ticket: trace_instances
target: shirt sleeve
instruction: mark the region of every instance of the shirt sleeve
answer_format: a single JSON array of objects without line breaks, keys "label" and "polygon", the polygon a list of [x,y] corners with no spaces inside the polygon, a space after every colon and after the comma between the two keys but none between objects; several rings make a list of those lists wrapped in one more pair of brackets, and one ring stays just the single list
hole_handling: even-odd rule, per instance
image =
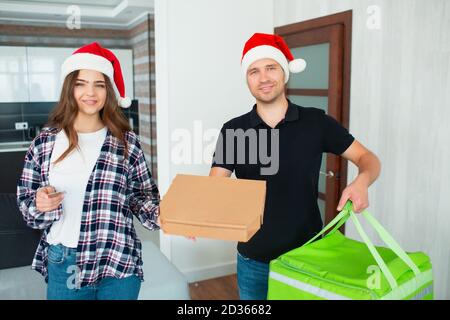
[{"label": "shirt sleeve", "polygon": [[25,157],[23,170],[17,186],[17,203],[20,211],[25,221],[29,227],[36,229],[45,229],[61,218],[62,212],[62,203],[56,209],[45,212],[40,212],[36,206],[36,195],[37,191],[41,186],[41,168],[35,154],[37,148],[34,139],[28,150]]},{"label": "shirt sleeve", "polygon": [[[236,156],[235,143],[227,143],[227,138],[226,134],[227,130],[234,130],[224,125],[220,131],[212,161],[212,167],[221,167],[233,172],[235,168]],[[234,140],[234,135],[229,135],[232,136]]]},{"label": "shirt sleeve", "polygon": [[348,131],[348,130],[332,117],[328,115],[324,112],[322,113],[323,135],[323,152],[332,153],[336,155],[340,155],[348,149],[355,139]]},{"label": "shirt sleeve", "polygon": [[128,185],[130,192],[130,199],[129,197],[130,208],[134,214],[145,228],[151,230],[157,230],[161,227],[156,223],[159,216],[159,210],[160,198],[159,191],[156,185],[147,166],[143,152],[138,141],[136,139],[133,153],[135,154],[135,161],[130,164],[130,169]]}]

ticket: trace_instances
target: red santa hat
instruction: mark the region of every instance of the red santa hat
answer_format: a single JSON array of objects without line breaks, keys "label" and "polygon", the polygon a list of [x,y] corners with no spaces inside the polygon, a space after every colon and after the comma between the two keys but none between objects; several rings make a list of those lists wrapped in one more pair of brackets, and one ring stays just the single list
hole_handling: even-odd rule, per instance
[{"label": "red santa hat", "polygon": [[98,71],[107,76],[114,85],[116,93],[118,96],[118,104],[123,108],[128,108],[131,104],[131,99],[125,96],[125,89],[123,77],[119,60],[117,58],[111,51],[102,47],[98,42],[94,42],[78,49],[63,62],[61,69],[61,79],[64,80],[67,75],[72,72],[77,70],[86,69]]},{"label": "red santa hat", "polygon": [[268,58],[272,59],[279,63],[283,69],[285,74],[285,83],[287,83],[289,79],[289,72],[296,73],[302,72],[306,67],[306,61],[302,59],[294,59],[294,58],[289,48],[283,38],[277,35],[271,34],[255,33],[245,44],[242,56],[241,65],[245,76],[250,65],[256,61],[261,59]]}]

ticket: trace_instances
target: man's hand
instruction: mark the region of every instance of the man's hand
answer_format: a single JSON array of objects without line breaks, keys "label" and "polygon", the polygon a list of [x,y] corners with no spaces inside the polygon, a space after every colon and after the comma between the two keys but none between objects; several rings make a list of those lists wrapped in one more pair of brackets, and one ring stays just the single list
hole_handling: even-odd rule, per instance
[{"label": "man's hand", "polygon": [[355,213],[359,213],[369,206],[368,195],[368,187],[376,180],[380,173],[381,169],[381,164],[377,156],[370,151],[357,141],[355,140],[347,150],[341,156],[355,164],[359,170],[359,174],[353,182],[345,188],[343,192],[337,208],[338,212],[342,210],[348,200],[353,201],[353,209]]},{"label": "man's hand", "polygon": [[363,181],[362,177],[358,176],[352,183],[345,188],[340,199],[337,210],[340,211],[342,210],[348,200],[351,200],[353,204],[353,210],[355,213],[359,213],[365,209],[369,206],[368,195],[368,184]]},{"label": "man's hand", "polygon": [[52,197],[48,195],[56,192],[55,188],[51,186],[47,186],[42,188],[41,188],[37,191],[36,196],[36,206],[38,211],[42,212],[46,212],[51,211],[59,207],[64,198],[64,194],[62,193],[56,195]]}]

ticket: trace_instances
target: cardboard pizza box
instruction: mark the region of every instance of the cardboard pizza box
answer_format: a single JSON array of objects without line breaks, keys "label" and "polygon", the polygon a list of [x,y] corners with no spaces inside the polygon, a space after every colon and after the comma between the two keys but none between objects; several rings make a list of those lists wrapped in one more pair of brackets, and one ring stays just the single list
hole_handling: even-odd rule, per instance
[{"label": "cardboard pizza box", "polygon": [[160,218],[163,231],[168,234],[184,236],[190,236],[246,242],[259,230],[262,225],[266,191],[266,181],[217,177],[186,175],[180,174],[176,176],[160,204]]}]

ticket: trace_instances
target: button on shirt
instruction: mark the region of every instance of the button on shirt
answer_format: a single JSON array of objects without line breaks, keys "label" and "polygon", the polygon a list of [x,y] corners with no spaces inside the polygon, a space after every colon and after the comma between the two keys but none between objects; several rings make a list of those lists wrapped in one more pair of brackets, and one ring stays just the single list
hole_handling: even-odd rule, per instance
[{"label": "button on shirt", "polygon": [[[323,153],[330,152],[339,156],[353,143],[354,137],[333,118],[320,109],[297,106],[288,100],[288,108],[284,119],[272,130],[258,115],[255,105],[251,111],[224,124],[217,144],[212,166],[224,168],[234,172],[237,178],[244,179],[265,180],[267,186],[263,224],[260,229],[248,242],[238,242],[238,251],[243,255],[255,260],[267,263],[284,253],[302,245],[322,229],[322,222],[317,202],[319,173]],[[234,137],[230,136],[234,131]]]}]

